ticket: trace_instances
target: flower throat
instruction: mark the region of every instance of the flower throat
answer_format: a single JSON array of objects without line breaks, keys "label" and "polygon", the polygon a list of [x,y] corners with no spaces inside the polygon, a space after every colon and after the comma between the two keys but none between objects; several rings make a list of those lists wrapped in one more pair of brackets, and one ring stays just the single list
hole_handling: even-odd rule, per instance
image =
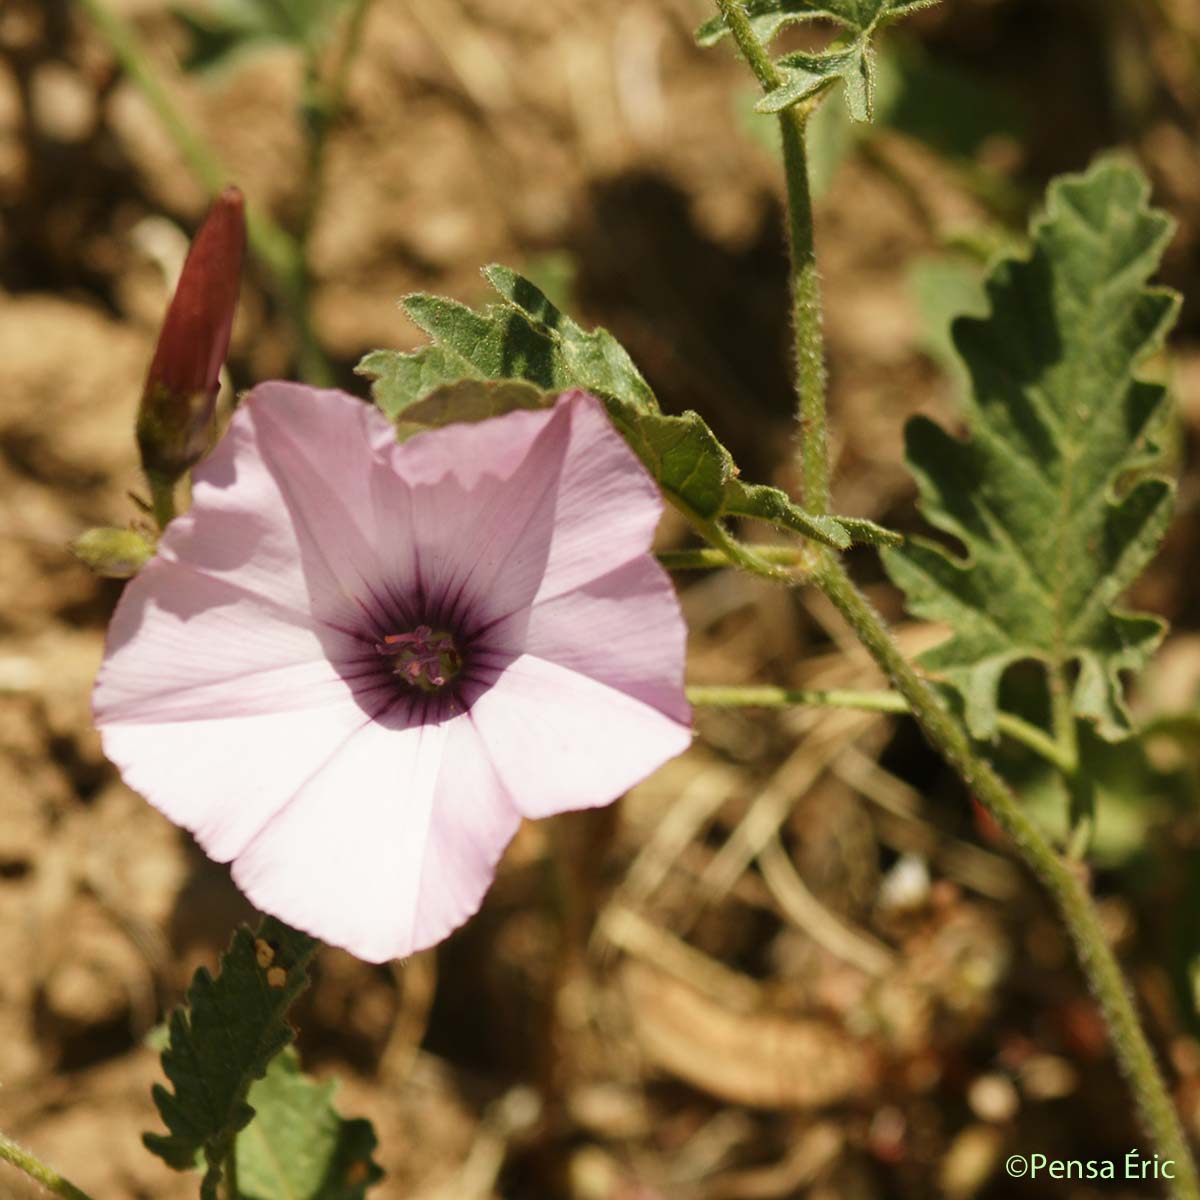
[{"label": "flower throat", "polygon": [[462,668],[462,658],[451,634],[422,624],[411,632],[387,635],[376,646],[377,651],[391,662],[393,674],[412,686],[426,693],[438,692],[452,682]]}]

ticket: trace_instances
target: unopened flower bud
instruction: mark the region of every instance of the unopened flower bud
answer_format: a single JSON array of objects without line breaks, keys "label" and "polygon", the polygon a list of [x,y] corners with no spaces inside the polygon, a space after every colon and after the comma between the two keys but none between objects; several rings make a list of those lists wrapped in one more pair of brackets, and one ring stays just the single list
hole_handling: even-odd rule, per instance
[{"label": "unopened flower bud", "polygon": [[246,237],[243,196],[236,187],[228,187],[218,195],[190,248],[164,322],[146,380],[137,422],[137,438],[144,470],[153,490],[172,487],[204,454],[210,443],[220,370],[227,353],[238,295]]}]

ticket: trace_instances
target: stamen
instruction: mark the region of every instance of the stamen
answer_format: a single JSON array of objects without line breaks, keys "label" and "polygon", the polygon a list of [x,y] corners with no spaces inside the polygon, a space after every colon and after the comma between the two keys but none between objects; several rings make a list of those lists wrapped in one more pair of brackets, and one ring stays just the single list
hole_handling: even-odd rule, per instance
[{"label": "stamen", "polygon": [[391,660],[393,673],[409,684],[423,691],[432,692],[443,687],[457,675],[462,665],[462,660],[451,634],[422,624],[413,631],[386,635],[376,646],[377,652]]}]

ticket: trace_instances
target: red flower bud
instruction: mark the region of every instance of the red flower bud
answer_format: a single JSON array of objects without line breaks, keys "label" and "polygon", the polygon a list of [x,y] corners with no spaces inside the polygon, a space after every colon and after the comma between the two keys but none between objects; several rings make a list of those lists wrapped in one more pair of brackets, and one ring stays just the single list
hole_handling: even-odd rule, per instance
[{"label": "red flower bud", "polygon": [[164,322],[146,380],[137,422],[137,439],[144,469],[153,489],[173,486],[204,454],[209,445],[221,368],[227,353],[238,295],[246,239],[243,195],[238,188],[230,186],[218,195],[191,245]]}]

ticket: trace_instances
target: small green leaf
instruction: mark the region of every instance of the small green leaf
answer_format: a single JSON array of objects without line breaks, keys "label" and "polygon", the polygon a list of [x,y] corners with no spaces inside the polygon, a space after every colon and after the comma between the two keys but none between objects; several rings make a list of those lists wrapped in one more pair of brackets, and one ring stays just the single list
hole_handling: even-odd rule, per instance
[{"label": "small green leaf", "polygon": [[[750,18],[751,25],[760,42],[767,44],[787,25],[805,21],[824,19],[835,22],[854,34],[862,34],[917,9],[933,6],[939,0],[822,0],[744,0],[744,6]],[[705,47],[716,45],[729,31],[720,15],[704,23],[696,32],[697,43]]]},{"label": "small green leaf", "polygon": [[384,1173],[372,1157],[378,1141],[369,1120],[341,1118],[333,1104],[335,1083],[320,1084],[301,1072],[298,1055],[289,1047],[272,1059],[265,1077],[252,1084],[248,1100],[256,1116],[237,1136],[236,1148],[240,1200],[362,1200],[368,1188],[380,1180]]},{"label": "small green leaf", "polygon": [[763,96],[755,106],[759,113],[777,113],[815,95],[839,79],[845,84],[846,103],[852,120],[863,123],[871,120],[873,113],[872,95],[873,83],[868,46],[865,41],[857,40],[845,49],[816,54],[799,52],[782,57],[777,63],[785,79],[784,84]]},{"label": "small green leaf", "polygon": [[[796,52],[779,58],[777,64],[785,82],[765,95],[756,106],[758,112],[777,113],[811,98],[839,79],[845,84],[846,105],[854,122],[867,122],[873,117],[874,71],[872,40],[878,29],[913,10],[933,5],[938,0],[746,0],[744,6],[757,39],[766,46],[788,24],[819,19],[833,22],[841,28],[840,42],[824,52]],[[729,32],[723,17],[719,16],[702,25],[695,36],[702,46],[712,46]]]},{"label": "small green leaf", "polygon": [[1179,307],[1173,292],[1145,286],[1173,229],[1168,216],[1147,206],[1148,185],[1135,167],[1105,160],[1085,174],[1052,183],[1045,215],[1034,224],[1032,258],[1000,262],[987,281],[989,316],[958,320],[953,338],[972,380],[965,403],[970,441],[960,441],[926,419],[914,419],[907,429],[907,453],[928,521],[963,544],[964,557],[924,538],[884,553],[885,565],[917,616],[949,623],[953,636],[923,656],[923,665],[962,694],[971,733],[990,738],[996,728],[998,682],[1010,665],[1027,658],[1042,662],[1061,679],[1072,679],[1075,713],[1094,722],[1101,736],[1116,740],[1130,728],[1120,673],[1141,669],[1162,637],[1160,618],[1119,611],[1115,603],[1152,557],[1170,520],[1174,488],[1168,480],[1145,473],[1159,458],[1155,439],[1169,404],[1163,386],[1135,378],[1137,366],[1160,347]]},{"label": "small green leaf", "polygon": [[407,313],[432,339],[432,344],[409,353],[374,351],[361,361],[356,371],[373,379],[372,396],[378,407],[396,423],[401,437],[449,420],[478,419],[517,407],[535,407],[545,396],[580,387],[602,399],[613,423],[671,501],[698,522],[707,523],[729,516],[754,516],[839,549],[855,538],[873,541],[890,536],[869,523],[810,517],[778,490],[743,484],[728,452],[697,413],[662,414],[653,393],[622,346],[604,329],[585,331],[550,302],[532,283],[505,267],[491,266],[483,272],[503,302],[477,311],[455,301],[428,295],[413,295],[404,300]]},{"label": "small green leaf", "polygon": [[285,44],[316,51],[327,41],[334,29],[338,12],[349,0],[208,0],[200,5],[178,5],[174,14],[188,29],[191,39],[190,51],[183,67],[190,71],[213,71],[229,66],[244,53],[272,45]]},{"label": "small green leaf", "polygon": [[202,1154],[207,1168],[201,1190],[202,1200],[215,1200],[224,1162],[237,1134],[254,1116],[246,1097],[253,1082],[263,1077],[273,1057],[291,1041],[293,1033],[285,1018],[289,1006],[308,983],[307,966],[319,943],[267,917],[256,935],[244,926],[237,930],[215,978],[203,967],[197,971],[188,990],[186,1007],[175,1010],[169,1021],[170,1041],[160,1058],[174,1091],[155,1084],[152,1094],[169,1134],[147,1133],[142,1136],[146,1147],[177,1170],[193,1169]]}]

